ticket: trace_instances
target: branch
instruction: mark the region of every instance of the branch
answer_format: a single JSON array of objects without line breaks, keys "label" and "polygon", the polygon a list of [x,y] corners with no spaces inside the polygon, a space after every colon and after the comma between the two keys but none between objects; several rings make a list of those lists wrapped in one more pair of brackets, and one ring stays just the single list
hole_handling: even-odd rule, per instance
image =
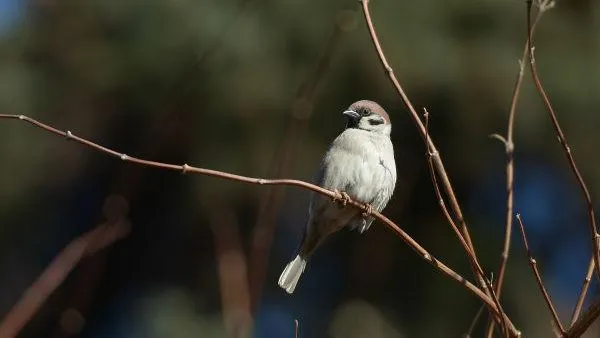
[{"label": "branch", "polygon": [[[474,270],[476,276],[481,276],[485,282],[484,286],[487,290],[491,290],[493,293],[493,286],[486,277],[477,259],[469,247],[456,224],[452,218],[446,206],[446,204],[441,192],[434,168],[433,158],[440,155],[431,151],[429,147],[429,125],[430,115],[426,108],[424,108],[424,115],[426,135],[426,150],[428,169],[432,182],[437,201],[443,214],[458,238],[466,253],[470,263]],[[494,301],[498,309],[501,309],[497,296],[493,296]],[[505,330],[507,330],[506,322],[502,321]]]},{"label": "branch", "polygon": [[[56,135],[64,137],[68,140],[72,140],[93,149],[120,159],[124,161],[148,167],[178,171],[184,174],[190,173],[214,177],[246,183],[261,185],[277,185],[301,187],[329,197],[335,200],[341,200],[341,196],[337,193],[307,182],[293,179],[266,179],[249,177],[208,169],[191,166],[185,164],[179,165],[147,160],[130,156],[105,147],[75,135],[69,131],[64,132],[55,128],[23,115],[0,114],[0,119],[14,119],[23,121]],[[371,215],[385,225],[400,238],[423,259],[429,263],[440,272],[459,283],[487,305],[495,316],[506,316],[496,305],[493,299],[476,286],[434,257],[395,223],[380,213],[372,210]],[[368,210],[367,206],[351,199],[346,201],[347,204],[364,212]],[[515,337],[519,336],[518,332],[506,318],[511,327],[511,331]]]},{"label": "branch", "polygon": [[[506,216],[504,243],[497,275],[497,281],[495,284],[495,291],[499,299],[501,295],[504,278],[509,256],[513,221],[514,193],[514,151],[515,147],[513,139],[517,103],[519,99],[524,75],[525,64],[524,60],[527,58],[529,47],[529,38],[527,37],[523,51],[519,63],[519,71],[515,83],[512,96],[508,120],[507,134],[506,138],[496,134],[490,136],[499,140],[505,145],[506,159],[506,191],[507,197]],[[487,330],[486,337],[491,338],[494,330],[494,322],[490,320]],[[544,12],[539,11],[531,28],[534,32],[541,17]]]},{"label": "branch", "polygon": [[484,309],[484,305],[482,305],[476,313],[470,325],[468,330],[463,336],[463,338],[470,338],[474,337],[472,335],[478,321],[482,314]]},{"label": "branch", "polygon": [[580,337],[588,330],[591,325],[600,315],[600,300],[596,300],[589,308],[581,317],[580,319],[576,321],[574,325],[563,335],[563,338],[576,338]]},{"label": "branch", "polygon": [[532,269],[536,279],[538,286],[544,297],[544,299],[552,315],[555,324],[559,330],[562,336],[565,331],[562,325],[548,293],[542,281],[541,276],[537,267],[537,262],[533,257],[530,250],[526,236],[523,223],[520,214],[517,214],[516,217],[519,224],[522,237],[529,263]]},{"label": "branch", "polygon": [[73,240],[59,253],[26,291],[5,317],[0,324],[0,337],[16,337],[21,330],[31,319],[48,298],[60,285],[67,276],[83,258],[92,255],[98,251],[124,237],[129,233],[130,229],[128,221],[124,220],[120,220],[113,224],[106,223],[101,225]]},{"label": "branch", "polygon": [[[401,97],[403,102],[408,109],[411,117],[431,153],[436,154],[433,158],[436,170],[441,179],[445,191],[449,199],[455,215],[461,225],[462,235],[469,248],[468,252],[478,261],[474,247],[465,221],[460,207],[446,171],[438,151],[433,141],[428,135],[425,127],[419,116],[396,77],[384,54],[372,21],[367,0],[360,0],[362,6],[364,17],[370,33],[371,40],[388,77]],[[496,308],[491,313],[501,314],[497,320],[510,327],[510,334],[514,336],[519,336],[520,334],[508,319],[501,307],[485,274],[481,273],[477,267],[473,266],[473,271],[479,283],[487,296],[493,300]]]},{"label": "branch", "polygon": [[[569,165],[572,171],[575,176],[582,193],[588,210],[589,226],[592,242],[593,251],[592,255],[596,269],[597,278],[600,277],[599,263],[600,259],[600,250],[599,246],[600,234],[598,234],[596,226],[596,218],[590,193],[576,164],[570,147],[567,142],[566,137],[559,123],[548,96],[542,85],[537,69],[534,54],[533,34],[531,24],[531,14],[532,0],[527,0],[527,16],[528,36],[530,43],[531,41],[528,55],[530,62],[530,68],[533,80],[537,90],[541,96],[548,114],[552,121],[555,131],[562,146]],[[555,1],[547,0],[537,0],[536,4],[541,12],[545,11],[553,7]]]},{"label": "branch", "polygon": [[571,318],[570,325],[573,326],[579,317],[582,308],[590,285],[594,270],[595,265],[594,262],[593,257],[591,257],[587,272],[583,282],[582,288],[578,297],[576,305]]}]

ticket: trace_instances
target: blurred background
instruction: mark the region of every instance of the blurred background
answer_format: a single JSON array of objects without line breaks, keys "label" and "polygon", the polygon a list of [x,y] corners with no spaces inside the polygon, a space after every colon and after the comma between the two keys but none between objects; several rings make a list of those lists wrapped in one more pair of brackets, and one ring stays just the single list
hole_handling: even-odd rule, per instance
[{"label": "blurred background", "polygon": [[[70,246],[65,255],[74,259],[56,263],[49,281],[60,285],[25,324],[19,337],[294,337],[294,318],[300,322],[300,337],[458,337],[466,332],[481,303],[456,283],[435,271],[383,225],[377,223],[364,235],[344,230],[329,240],[312,259],[296,292],[290,297],[277,286],[277,277],[298,246],[305,220],[310,192],[292,187],[266,187],[137,166],[55,136],[17,120],[0,120],[0,314],[3,319],[45,268],[75,237],[87,240],[88,246]],[[378,62],[356,1],[244,0],[0,0],[0,113],[23,114],[133,156],[178,164],[184,163],[254,177],[311,179],[328,144],[345,127],[341,113],[351,102],[364,98],[379,101],[390,112],[399,178],[395,194],[384,212],[433,254],[469,279],[473,278],[465,255],[439,210],[427,171],[424,144]],[[388,59],[416,107],[430,110],[430,133],[439,147],[465,213],[481,261],[487,272],[497,271],[504,234],[506,200],[504,146],[488,135],[506,132],[511,93],[525,39],[525,2],[520,0],[372,1],[373,18]],[[590,245],[585,205],[548,117],[527,73],[516,119],[515,212],[522,213],[532,249],[563,321],[568,322],[589,261]],[[598,154],[600,115],[600,2],[590,0],[561,1],[542,19],[537,33],[536,54],[539,70],[593,198],[600,199],[600,158]],[[515,230],[502,299],[515,325],[529,337],[551,336],[551,318],[527,264],[519,234]],[[481,337],[487,318],[485,314],[474,331]]]}]

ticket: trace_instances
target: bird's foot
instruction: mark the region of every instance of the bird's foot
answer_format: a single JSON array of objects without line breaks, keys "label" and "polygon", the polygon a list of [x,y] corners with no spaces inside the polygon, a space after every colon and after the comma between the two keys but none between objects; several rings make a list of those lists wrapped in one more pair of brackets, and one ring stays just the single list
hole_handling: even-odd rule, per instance
[{"label": "bird's foot", "polygon": [[349,195],[346,192],[342,191],[340,193],[340,191],[336,189],[334,190],[335,196],[332,198],[333,202],[341,201],[340,202],[344,208],[351,199]]},{"label": "bird's foot", "polygon": [[371,216],[374,210],[373,206],[370,204],[366,204],[365,207],[365,209],[362,214],[363,217],[367,217]]}]

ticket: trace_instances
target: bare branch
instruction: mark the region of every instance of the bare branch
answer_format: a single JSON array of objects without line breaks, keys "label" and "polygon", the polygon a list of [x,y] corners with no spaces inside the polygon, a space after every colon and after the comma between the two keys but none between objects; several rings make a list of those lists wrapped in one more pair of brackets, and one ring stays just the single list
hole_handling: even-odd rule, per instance
[{"label": "bare branch", "polygon": [[[371,40],[388,77],[394,86],[408,110],[412,119],[431,152],[438,155],[433,158],[436,170],[442,181],[443,186],[448,197],[456,217],[461,225],[462,235],[468,246],[470,254],[475,258],[475,262],[479,262],[465,221],[462,212],[438,151],[433,141],[428,135],[425,127],[419,116],[396,77],[386,58],[376,33],[371,17],[368,4],[369,0],[360,0],[362,7],[364,16],[371,38]],[[488,297],[494,300],[495,308],[493,311],[490,307],[491,313],[502,314],[496,318],[499,322],[503,322],[505,326],[510,326],[510,335],[519,336],[520,334],[508,319],[501,307],[494,292],[484,274],[475,266],[473,266],[473,271],[480,285]]]},{"label": "bare branch", "polygon": [[470,325],[468,331],[462,336],[465,338],[472,338],[472,335],[476,325],[478,321],[482,314],[485,307],[483,304],[476,313]]},{"label": "bare branch", "polygon": [[0,324],[0,337],[15,337],[21,330],[31,319],[48,298],[62,283],[67,276],[84,257],[92,255],[96,252],[124,237],[129,233],[130,229],[129,224],[127,220],[122,219],[113,224],[108,223],[100,225],[70,242],[52,261],[27,290],[4,318]]},{"label": "bare branch", "polygon": [[591,257],[587,272],[583,282],[582,288],[578,297],[577,302],[575,307],[571,318],[570,325],[573,326],[579,317],[582,308],[589,288],[594,271],[595,266],[593,257]]},{"label": "bare branch", "polygon": [[[340,196],[334,192],[310,183],[293,179],[268,179],[247,177],[215,170],[196,167],[185,164],[179,165],[147,160],[130,156],[105,147],[75,135],[69,131],[64,132],[31,118],[22,115],[0,114],[0,119],[16,119],[27,122],[50,133],[64,137],[68,140],[72,140],[96,150],[118,158],[124,161],[148,167],[178,171],[184,174],[190,173],[214,177],[251,184],[268,185],[296,186],[316,192],[334,199],[341,200]],[[371,211],[372,216],[377,219],[398,236],[422,258],[442,273],[461,284],[470,292],[486,304],[494,315],[499,317],[506,316],[502,311],[498,309],[494,300],[475,285],[434,257],[395,223],[377,211]],[[352,200],[346,200],[347,204],[362,211],[367,211],[368,207],[362,203]],[[515,337],[520,336],[512,324],[508,322]]]},{"label": "bare branch", "polygon": [[520,214],[517,214],[516,217],[519,224],[522,237],[528,260],[536,279],[539,288],[543,295],[545,301],[552,315],[554,322],[556,326],[559,330],[562,336],[565,331],[561,323],[557,313],[553,305],[549,295],[542,281],[541,276],[537,267],[537,262],[533,257],[530,250],[526,236],[523,223]]},{"label": "bare branch", "polygon": [[581,317],[572,326],[563,336],[563,338],[576,338],[580,337],[588,330],[591,325],[600,315],[600,300],[596,300]]},{"label": "bare branch", "polygon": [[[530,63],[530,68],[532,77],[537,90],[541,96],[547,111],[552,122],[560,143],[563,148],[565,156],[582,192],[588,210],[589,226],[593,250],[592,255],[596,268],[597,277],[600,277],[599,263],[600,259],[600,250],[599,245],[600,235],[597,230],[596,223],[596,218],[590,193],[576,164],[570,147],[567,142],[566,137],[559,123],[548,96],[542,85],[537,69],[534,53],[535,47],[533,41],[533,35],[531,23],[531,14],[532,0],[527,0],[527,18],[528,36],[530,43],[530,47],[528,50],[528,56]],[[541,12],[548,10],[554,6],[554,2],[549,0],[539,0],[536,2]]]},{"label": "bare branch", "polygon": [[[495,291],[498,297],[501,297],[506,268],[510,252],[510,248],[513,220],[514,196],[514,151],[515,147],[514,142],[514,129],[517,105],[520,95],[524,74],[525,64],[524,60],[527,58],[529,47],[529,38],[527,35],[525,44],[519,64],[519,71],[516,78],[511,101],[508,120],[507,134],[506,138],[496,134],[490,136],[502,141],[505,147],[506,157],[506,189],[507,199],[505,219],[506,218],[504,242],[497,276],[497,281],[495,284]],[[492,338],[494,329],[494,322],[490,321],[486,331],[486,337]],[[531,29],[534,31],[544,12],[539,10]]]}]

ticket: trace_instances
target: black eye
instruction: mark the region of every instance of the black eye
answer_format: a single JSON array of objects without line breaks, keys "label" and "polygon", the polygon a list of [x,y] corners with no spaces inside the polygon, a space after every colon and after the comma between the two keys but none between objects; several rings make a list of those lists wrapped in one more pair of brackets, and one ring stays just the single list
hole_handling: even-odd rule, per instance
[{"label": "black eye", "polygon": [[364,117],[368,116],[372,113],[367,109],[362,109],[360,112],[360,114]]}]

